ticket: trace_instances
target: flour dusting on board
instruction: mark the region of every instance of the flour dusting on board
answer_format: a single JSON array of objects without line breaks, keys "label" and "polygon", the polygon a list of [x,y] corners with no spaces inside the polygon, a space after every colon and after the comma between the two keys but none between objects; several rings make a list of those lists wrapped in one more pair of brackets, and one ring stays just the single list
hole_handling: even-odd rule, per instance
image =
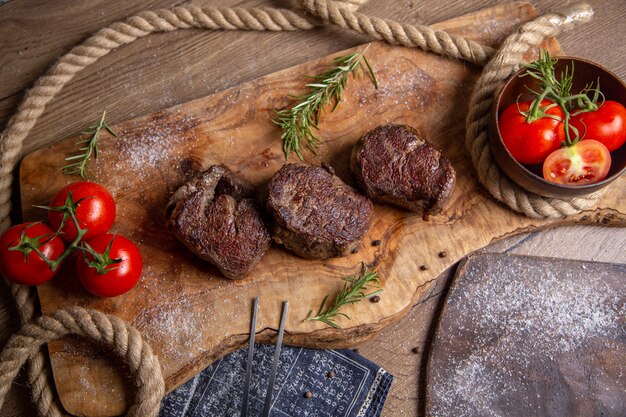
[{"label": "flour dusting on board", "polygon": [[379,69],[384,78],[377,89],[371,93],[379,100],[409,109],[414,111],[419,110],[423,110],[430,103],[436,99],[436,95],[435,86],[436,82],[426,70],[421,68],[412,66],[405,68],[400,68],[396,65],[385,64]]},{"label": "flour dusting on board", "polygon": [[[210,342],[211,334],[207,329],[217,329],[225,323],[239,321],[241,315],[248,316],[247,310],[240,307],[250,302],[245,295],[234,295],[228,298],[216,297],[213,292],[219,293],[222,286],[231,284],[226,279],[217,277],[219,283],[212,286],[210,291],[200,291],[196,293],[181,293],[178,282],[192,280],[187,269],[181,266],[175,266],[165,275],[151,268],[150,264],[146,263],[139,285],[144,293],[154,300],[162,299],[169,301],[165,303],[156,302],[149,308],[142,310],[132,324],[139,329],[146,340],[153,348],[159,358],[168,358],[169,371],[179,371],[180,367],[187,364],[201,355],[212,346]],[[216,279],[207,276],[201,280]]]},{"label": "flour dusting on board", "polygon": [[557,268],[546,260],[528,262],[522,257],[493,258],[483,264],[469,261],[459,284],[449,295],[436,346],[444,352],[432,357],[444,361],[435,367],[431,362],[433,390],[431,414],[437,416],[510,416],[511,410],[521,416],[578,414],[579,406],[593,409],[593,415],[623,415],[626,400],[623,388],[626,377],[626,364],[609,365],[598,359],[623,354],[626,344],[624,321],[626,314],[626,290],[598,264],[585,263],[579,268]]},{"label": "flour dusting on board", "polygon": [[159,168],[160,163],[166,163],[169,167],[176,158],[177,146],[190,139],[190,131],[197,123],[192,116],[178,116],[162,112],[152,117],[151,121],[144,123],[140,128],[118,132],[117,144],[120,154],[120,160],[124,161],[128,169],[141,176],[151,173],[152,169]]},{"label": "flour dusting on board", "polygon": [[189,357],[193,358],[198,352],[192,352],[188,349],[172,349],[174,343],[167,343],[168,340],[182,340],[188,346],[196,346],[201,345],[203,334],[197,328],[197,323],[202,322],[203,317],[196,317],[200,315],[208,314],[208,312],[198,312],[194,311],[194,306],[186,297],[182,297],[175,302],[160,306],[149,313],[140,315],[136,321],[136,325],[140,328],[145,328],[150,330],[144,332],[144,336],[149,342],[166,341],[166,343],[152,344],[163,346],[167,354],[174,356],[178,360]]}]

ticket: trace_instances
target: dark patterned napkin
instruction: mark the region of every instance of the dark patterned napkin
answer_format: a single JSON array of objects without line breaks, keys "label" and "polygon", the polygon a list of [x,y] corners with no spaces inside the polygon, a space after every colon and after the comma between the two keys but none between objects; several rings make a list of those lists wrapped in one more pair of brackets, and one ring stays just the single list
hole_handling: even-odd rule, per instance
[{"label": "dark patterned napkin", "polygon": [[[270,416],[277,417],[377,417],[381,413],[393,376],[378,366],[350,350],[319,350],[289,347],[282,348]],[[236,417],[240,415],[248,349],[242,349],[218,360],[188,382],[165,397],[158,417]],[[274,345],[256,345],[255,349],[250,390],[249,417],[261,416],[274,350]]]}]

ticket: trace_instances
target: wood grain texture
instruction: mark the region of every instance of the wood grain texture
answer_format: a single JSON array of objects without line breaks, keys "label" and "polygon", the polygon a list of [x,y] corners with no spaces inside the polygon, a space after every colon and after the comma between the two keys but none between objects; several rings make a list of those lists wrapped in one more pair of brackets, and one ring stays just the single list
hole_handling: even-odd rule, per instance
[{"label": "wood grain texture", "polygon": [[431,345],[426,373],[426,415],[480,416],[488,411],[490,415],[503,416],[622,416],[626,412],[625,375],[626,336],[622,330],[625,297],[623,279],[626,274],[626,264],[586,262],[550,258],[513,255],[483,254],[469,257],[460,264],[436,326],[435,339]]},{"label": "wood grain texture", "polygon": [[[118,121],[209,94],[271,72],[360,43],[365,39],[331,28],[324,28],[301,34],[211,33],[193,30],[167,35],[157,35],[124,48],[80,74],[50,106],[25,144],[25,152],[56,141],[82,128],[97,118],[105,105],[111,121]],[[24,89],[30,86],[42,70],[60,54],[100,27],[134,12],[155,7],[171,7],[178,2],[141,0],[130,3],[118,0],[82,2],[77,0],[60,3],[32,0],[13,0],[0,7],[0,72],[0,126],[13,113]],[[412,347],[423,346],[428,342],[430,317],[445,289],[449,273],[447,269],[438,279],[436,284],[402,321],[388,328],[376,338],[359,346],[359,352],[395,373],[396,377],[383,416],[417,415],[420,354],[411,354]],[[486,249],[572,258],[626,262],[626,233],[624,228],[613,228],[576,226],[553,229],[509,238]],[[584,56],[601,63],[622,77],[626,77],[626,44],[622,42],[626,29],[622,23],[626,17],[626,5],[620,0],[591,0],[597,15],[593,21],[559,37],[564,50],[571,54]],[[367,13],[411,23],[431,23],[502,2],[495,0],[408,1],[376,0],[364,7]],[[0,413],[10,417],[34,415],[23,382],[18,382]],[[4,343],[15,328],[15,314],[7,287],[0,283],[0,344]],[[261,5],[285,5],[280,1],[206,1],[197,4],[256,6]],[[535,2],[540,11],[547,11],[564,4],[561,0]]]},{"label": "wood grain texture", "polygon": [[[434,337],[434,333],[453,278],[457,269],[455,264],[437,279],[432,288],[411,310],[403,319],[385,329],[376,337],[358,346],[359,353],[376,362],[396,377],[384,409],[382,415],[386,417],[405,416],[423,416],[425,407],[426,375],[426,360]],[[577,226],[569,226],[512,236],[480,249],[477,253],[505,253],[519,255],[539,255],[548,257],[578,260],[590,260],[601,262],[626,263],[626,234],[624,228],[616,228]]]},{"label": "wood grain texture", "polygon": [[[95,299],[79,289],[70,266],[53,282],[38,288],[44,313],[75,304],[114,313],[135,325],[150,343],[161,362],[168,389],[174,388],[220,356],[244,345],[252,298],[259,295],[264,306],[258,318],[259,341],[270,341],[278,322],[275,314],[283,300],[289,300],[292,306],[285,343],[313,347],[347,347],[364,340],[403,315],[429,288],[428,283],[461,257],[486,245],[491,241],[523,229],[552,226],[553,222],[535,221],[513,214],[480,191],[462,144],[465,104],[461,98],[468,96],[478,69],[414,50],[373,43],[368,50],[381,86],[375,91],[365,76],[351,82],[340,108],[324,117],[319,127],[326,142],[316,157],[309,157],[307,163],[329,162],[345,182],[352,183],[348,160],[352,146],[367,130],[384,123],[404,123],[418,128],[451,159],[459,176],[450,207],[426,222],[420,217],[386,206],[376,206],[373,224],[356,255],[329,261],[304,261],[278,248],[271,249],[246,280],[235,282],[225,280],[213,269],[193,258],[172,236],[164,232],[164,208],[168,195],[192,173],[220,162],[239,172],[260,189],[284,162],[277,128],[271,121],[273,109],[289,105],[289,93],[301,93],[305,74],[319,73],[331,59],[327,57],[276,73],[214,95],[113,126],[119,138],[102,137],[100,155],[95,168],[96,175],[116,198],[119,215],[115,228],[139,244],[146,264],[141,286],[124,296],[109,300]],[[128,390],[108,363],[111,357],[84,353],[73,344],[55,343],[49,346],[57,389],[69,412],[90,415],[115,415],[125,410]],[[346,310],[354,318],[341,331],[302,321],[326,294],[337,292],[342,284],[339,277],[357,272],[360,262],[377,263],[385,291],[379,304],[363,303]],[[21,165],[20,185],[25,219],[40,215],[30,206],[47,202],[69,179],[58,172],[64,157],[72,152],[75,137],[28,155]],[[446,28],[491,44],[534,12],[528,7],[506,6],[447,22]],[[626,223],[619,183],[602,204],[616,211],[600,209],[591,216],[617,224]],[[93,401],[94,395],[106,388],[112,393],[105,399]],[[380,239],[383,245],[374,248],[369,242]],[[420,270],[422,264],[430,265],[427,271]]]}]

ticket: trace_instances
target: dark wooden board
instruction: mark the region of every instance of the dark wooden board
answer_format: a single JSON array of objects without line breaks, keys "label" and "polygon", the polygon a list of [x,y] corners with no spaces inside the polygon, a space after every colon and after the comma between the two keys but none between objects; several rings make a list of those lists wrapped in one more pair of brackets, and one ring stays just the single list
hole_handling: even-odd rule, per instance
[{"label": "dark wooden board", "polygon": [[[114,313],[137,326],[159,356],[169,390],[175,387],[214,360],[246,343],[251,298],[258,295],[264,300],[258,323],[258,341],[270,341],[274,336],[281,302],[289,299],[291,306],[285,343],[317,347],[351,346],[368,338],[401,317],[429,289],[433,279],[461,257],[509,234],[577,222],[625,225],[624,178],[617,181],[596,210],[562,221],[532,220],[516,214],[491,199],[477,183],[463,143],[466,99],[480,70],[474,66],[414,50],[373,43],[368,52],[382,85],[377,91],[364,76],[351,82],[341,107],[324,117],[320,127],[326,141],[318,157],[308,156],[308,163],[329,162],[344,180],[353,183],[347,165],[349,149],[365,131],[377,125],[392,122],[410,124],[426,132],[429,139],[450,157],[458,174],[457,187],[448,209],[426,222],[419,216],[386,206],[376,206],[374,222],[358,254],[325,262],[305,261],[273,246],[248,279],[235,283],[223,279],[215,269],[194,259],[164,228],[163,208],[168,194],[193,172],[214,163],[225,163],[260,187],[284,162],[277,127],[271,122],[272,110],[289,104],[289,94],[302,92],[306,74],[319,73],[332,59],[327,56],[161,112],[116,124],[119,139],[103,136],[96,171],[100,181],[111,190],[119,206],[116,230],[138,242],[147,263],[140,285],[126,295],[106,301],[87,295],[76,282],[71,266],[64,269],[58,279],[38,289],[44,313],[75,304]],[[55,381],[64,405],[70,412],[88,415],[117,415],[125,409],[131,390],[126,388],[124,377],[107,356],[72,341],[49,344]],[[356,272],[362,262],[378,261],[385,291],[380,303],[361,303],[346,309],[354,320],[342,322],[340,331],[317,323],[302,323],[310,308],[318,306],[322,298],[341,289],[341,276]],[[56,191],[72,179],[60,174],[63,157],[74,151],[74,137],[26,156],[21,167],[21,193],[25,219],[42,216],[31,204],[45,204]],[[536,11],[528,4],[508,4],[442,23],[436,26],[493,45],[522,22],[535,16]],[[552,39],[546,45],[556,52],[558,44]],[[370,241],[381,238],[381,247],[371,246]],[[421,263],[430,265],[429,270],[420,270]],[[106,389],[107,397],[96,395]],[[437,256],[444,250],[448,257]]]},{"label": "dark wooden board", "polygon": [[[57,141],[89,125],[100,115],[105,104],[110,122],[115,122],[155,111],[227,88],[269,73],[361,43],[363,38],[342,30],[327,27],[310,31],[285,33],[209,32],[195,29],[151,36],[124,47],[90,66],[64,88],[59,97],[51,102],[24,144],[24,154]],[[139,11],[178,5],[180,0],[93,1],[73,0],[54,2],[42,0],[12,0],[0,7],[0,125],[4,125],[23,97],[23,93],[54,60],[90,34],[113,22]],[[359,344],[359,352],[390,370],[396,377],[382,417],[416,416],[416,381],[421,355],[412,353],[412,349],[430,339],[429,333],[418,330],[430,322],[429,307],[437,302],[440,293],[435,289],[421,298],[427,300],[412,307],[409,314],[370,341]],[[494,250],[504,250],[512,246],[521,253],[626,262],[626,229],[589,226],[567,226],[554,229],[522,234],[495,243]],[[626,43],[621,41],[626,33],[626,3],[622,0],[588,0],[596,12],[593,21],[559,35],[559,41],[567,53],[592,59],[603,64],[622,77],[626,78]],[[394,19],[404,22],[430,24],[501,3],[496,0],[403,0],[376,0],[368,3],[362,10],[369,15]],[[7,417],[30,417],[36,415],[30,399],[30,391],[22,377],[10,389],[0,415]],[[14,305],[7,284],[0,283],[0,346],[18,327]],[[289,5],[294,2],[270,0],[201,0],[197,4],[240,7]],[[533,0],[540,14],[563,6],[563,0]],[[580,242],[597,241],[592,248]],[[448,271],[437,282],[447,281]],[[252,54],[255,65],[249,65]]]},{"label": "dark wooden board", "polygon": [[484,254],[470,257],[460,265],[442,311],[428,363],[426,389],[426,415],[431,416],[454,416],[459,417],[482,416],[504,417],[563,416],[626,416],[626,330],[626,265],[589,262],[512,255]]}]

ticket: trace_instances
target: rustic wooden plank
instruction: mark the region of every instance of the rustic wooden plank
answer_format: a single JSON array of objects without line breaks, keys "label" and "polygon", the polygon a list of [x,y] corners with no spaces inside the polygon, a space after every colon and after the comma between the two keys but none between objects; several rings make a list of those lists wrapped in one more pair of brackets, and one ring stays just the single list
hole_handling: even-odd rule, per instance
[{"label": "rustic wooden plank", "polygon": [[[384,330],[375,338],[358,346],[359,353],[378,363],[391,373],[400,377],[395,381],[382,416],[391,417],[398,415],[417,416],[424,405],[425,375],[425,356],[432,341],[435,328],[456,269],[451,268],[438,277],[436,284],[427,296],[415,305],[407,315],[397,323]],[[566,226],[557,228],[513,236],[494,243],[477,252],[480,253],[507,253],[519,255],[538,255],[555,258],[619,263],[626,264],[626,251],[624,247],[626,240],[626,228],[618,228],[575,226]]]},{"label": "rustic wooden plank", "polygon": [[[456,268],[451,268],[439,277],[436,284],[423,300],[417,303],[405,317],[397,323],[381,331],[378,336],[358,346],[359,353],[378,363],[396,377],[382,416],[391,417],[399,415],[416,416],[423,405],[423,395],[426,388],[424,370],[425,355],[432,341],[435,327]],[[534,255],[541,254],[546,257],[567,259],[590,260],[602,262],[626,263],[626,252],[623,248],[626,237],[626,229],[618,228],[571,226],[519,235],[504,239],[478,252],[507,253],[525,255]],[[618,247],[619,252],[611,250]]]},{"label": "rustic wooden plank", "polygon": [[[100,60],[80,73],[49,106],[25,144],[24,154],[45,144],[57,141],[77,131],[96,118],[105,106],[112,121],[120,121],[194,99],[323,55],[362,43],[365,38],[331,28],[325,28],[307,32],[281,33],[209,33],[198,30],[181,31],[177,33],[153,35]],[[58,56],[78,41],[106,24],[138,11],[174,5],[175,1],[158,0],[122,3],[101,1],[88,3],[72,0],[60,10],[54,4],[40,0],[31,7],[42,11],[32,16],[25,15],[20,0],[15,0],[4,6],[0,18],[0,39],[11,39],[0,47],[0,75],[7,78],[0,87],[0,127],[4,123],[21,96],[18,92],[27,87]],[[613,4],[597,0],[592,2],[599,17],[593,22],[594,30],[605,34],[596,38],[581,34],[582,30],[570,33],[576,36],[568,52],[583,55],[605,64],[619,74],[626,75],[626,64],[618,58],[626,53],[626,47],[617,35],[610,54],[604,53],[605,36],[612,35],[626,16],[625,7],[615,0]],[[363,10],[375,15],[411,22],[433,22],[451,18],[499,2],[482,0],[446,2],[446,7],[440,7],[432,0],[428,2],[372,2]],[[227,0],[218,5],[252,6],[267,4],[260,1],[243,1]],[[48,22],[62,22],[73,23],[55,27],[50,31],[38,30]],[[546,11],[560,3],[553,1],[540,3],[541,10]],[[179,73],[178,77],[171,77],[171,72]]]},{"label": "rustic wooden plank", "polygon": [[[186,73],[186,68],[176,65],[176,60],[155,61],[153,49],[165,50],[177,47],[178,42],[166,42],[170,35],[152,37],[151,49],[144,43],[135,43],[116,52],[116,58],[97,70],[105,80],[106,97],[100,87],[94,91],[89,79],[99,74],[81,74],[78,86],[61,99],[54,101],[41,122],[25,144],[25,152],[61,139],[90,123],[99,115],[105,102],[113,121],[160,109],[157,103],[160,99],[159,80],[172,78],[172,67],[177,67],[177,73]],[[8,7],[12,7],[10,18],[14,25],[0,36],[0,71],[7,70],[0,79],[0,88],[17,91],[29,86],[44,68],[81,38],[95,31],[107,22],[113,21],[132,12],[163,5],[172,6],[176,1],[157,1],[138,0],[131,3],[118,0],[89,2],[91,9],[82,15],[73,12],[84,2],[73,0],[61,4],[31,0],[13,0],[0,8],[0,32],[5,28]],[[222,48],[221,35],[199,42],[193,58],[202,60],[211,70],[216,83],[223,83],[215,91],[297,63],[354,45],[362,40],[341,32],[326,29],[303,35],[304,40],[292,34],[278,34],[266,43],[258,44],[259,36],[247,36],[238,46],[238,50],[259,51],[254,55],[255,67],[249,68],[250,54],[234,54],[226,71],[211,52]],[[626,77],[626,44],[622,42],[626,29],[622,23],[626,17],[626,4],[620,0],[591,0],[597,15],[592,22],[559,37],[565,51],[590,58],[602,63],[622,77]],[[452,0],[445,2],[430,0],[376,0],[364,8],[368,13],[404,21],[431,23],[499,3],[495,0]],[[362,353],[390,369],[394,369],[395,359],[403,357],[403,350],[394,348],[410,339],[417,345],[425,341],[417,337],[418,318],[423,316],[421,303],[398,326],[397,331],[385,331],[383,340],[378,338],[359,347]],[[413,400],[416,389],[412,383],[400,383],[397,377],[386,405],[385,416],[414,415]],[[619,230],[598,228],[577,227],[574,236],[585,243],[594,238],[608,260],[620,257],[616,243],[623,242],[626,236],[618,233],[605,241],[604,234]],[[10,399],[0,411],[1,415],[12,417],[34,415],[24,388],[10,392]],[[537,242],[542,242],[544,233],[558,257],[559,248],[570,248],[572,239],[559,239],[560,233],[571,229],[562,227],[553,231],[534,233]],[[5,342],[14,326],[15,319],[9,307],[0,312],[0,346]],[[0,93],[0,128],[13,112],[21,94],[6,97]],[[128,83],[125,78],[116,76],[119,67],[133,69],[146,66],[141,83]],[[189,94],[190,86],[180,83],[180,88],[171,93],[177,103],[197,97]],[[236,4],[244,6],[260,4],[271,5],[288,3],[269,1],[228,1],[218,2],[225,5]],[[560,0],[536,2],[539,11],[547,11],[563,4]],[[11,305],[7,287],[0,282],[3,306]],[[17,81],[11,74],[23,74],[17,90],[13,88]],[[34,40],[34,44],[43,44],[45,48],[26,47]],[[7,54],[8,50],[23,51],[20,56]],[[42,18],[34,24],[28,16],[36,15]],[[418,361],[413,361],[415,372],[402,371],[413,375],[418,369]],[[79,108],[66,116],[65,108]],[[194,31],[187,31],[183,38],[195,36]],[[584,247],[577,253],[583,257],[587,253]],[[590,256],[594,256],[596,246],[592,244]],[[217,4],[208,0],[195,4]],[[176,100],[178,94],[184,95],[184,99]],[[390,352],[379,356],[381,349]],[[120,96],[128,96],[128,100],[119,100]],[[39,58],[43,64],[34,65]],[[157,67],[156,71],[150,70],[151,65]],[[156,85],[148,89],[143,85]]]},{"label": "rustic wooden plank", "polygon": [[[147,268],[141,286],[127,295],[110,300],[94,299],[78,289],[67,267],[53,283],[38,288],[44,312],[76,304],[111,312],[135,324],[144,334],[161,360],[168,389],[174,388],[217,357],[243,345],[249,315],[241,313],[259,293],[265,304],[278,306],[284,298],[294,304],[285,343],[315,347],[349,346],[367,338],[401,316],[429,288],[427,284],[456,260],[493,240],[524,229],[554,225],[549,221],[533,221],[510,212],[479,191],[461,141],[464,103],[459,98],[466,97],[478,72],[473,68],[413,50],[374,43],[368,51],[378,75],[381,87],[375,92],[365,77],[353,81],[339,110],[326,116],[319,127],[327,142],[317,157],[308,157],[309,163],[329,162],[346,182],[352,182],[348,169],[348,149],[366,131],[382,122],[408,123],[421,130],[452,159],[458,174],[457,188],[449,209],[425,222],[419,217],[377,205],[375,220],[358,255],[325,262],[304,261],[272,248],[252,274],[254,278],[235,283],[225,282],[215,271],[195,262],[170,235],[162,233],[165,197],[188,176],[188,169],[201,170],[214,163],[225,163],[256,185],[263,185],[284,162],[276,128],[271,122],[271,109],[287,105],[289,93],[301,91],[302,74],[318,73],[329,57],[286,70],[208,97],[114,126],[120,137],[114,141],[103,139],[96,171],[99,179],[117,197],[119,214],[117,225],[119,232],[136,240],[145,254]],[[68,411],[91,415],[112,415],[123,411],[127,392],[119,375],[107,363],[111,358],[81,354],[82,349],[64,342],[49,345],[57,388]],[[385,292],[380,303],[360,306],[342,331],[300,321],[326,294],[336,291],[338,277],[353,272],[360,261],[370,262],[379,261],[379,270],[384,279]],[[39,216],[30,206],[45,201],[69,180],[57,170],[63,163],[62,156],[72,152],[74,138],[29,155],[21,166],[22,201],[26,219]],[[451,21],[445,26],[487,41],[499,40],[502,32],[494,31],[490,24],[476,26],[474,22],[498,20],[498,28],[515,25],[532,10],[525,7],[510,6],[482,12],[476,15]],[[613,219],[609,210],[595,212],[590,221],[606,218],[619,224],[626,222],[620,192],[609,194],[602,205],[618,210]],[[259,314],[259,328],[277,328],[271,308]],[[95,393],[107,386],[111,395],[101,401],[93,402]],[[378,239],[384,241],[379,250],[366,243]],[[429,271],[420,271],[419,264],[429,264]],[[272,333],[262,333],[259,340],[268,340]],[[447,251],[448,257],[438,257],[439,251]]]},{"label": "rustic wooden plank", "polygon": [[484,254],[471,257],[461,263],[441,313],[430,351],[426,376],[426,415],[483,415],[487,410],[495,416],[542,416],[546,414],[568,416],[574,413],[581,416],[622,416],[626,407],[626,398],[623,394],[626,340],[620,325],[624,299],[623,280],[626,269],[625,264],[585,262],[542,257]]}]

